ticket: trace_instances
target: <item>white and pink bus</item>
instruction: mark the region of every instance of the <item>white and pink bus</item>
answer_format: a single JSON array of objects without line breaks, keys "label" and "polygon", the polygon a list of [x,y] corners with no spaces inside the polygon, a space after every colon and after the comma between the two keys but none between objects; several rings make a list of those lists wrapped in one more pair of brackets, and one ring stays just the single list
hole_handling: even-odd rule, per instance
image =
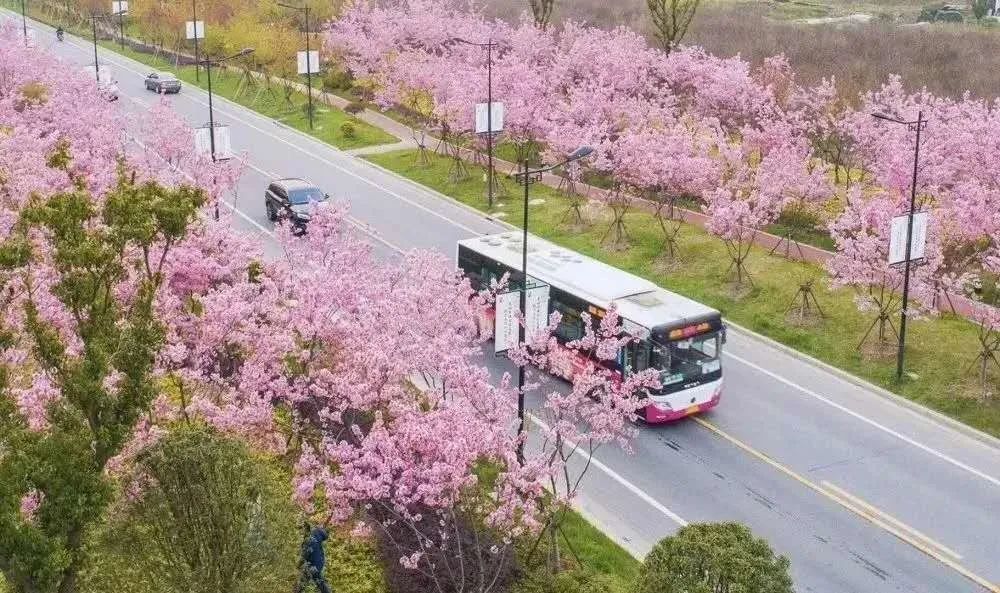
[{"label": "white and pink bus", "polygon": [[[648,403],[641,414],[648,423],[667,422],[710,409],[718,404],[722,390],[721,354],[726,332],[720,313],[714,309],[664,289],[644,279],[533,236],[528,237],[528,277],[549,286],[549,313],[558,311],[562,316],[555,335],[562,344],[584,336],[583,313],[589,313],[595,324],[613,304],[622,319],[623,328],[640,339],[620,352],[613,369],[623,375],[652,367],[660,372],[662,388],[648,392]],[[521,232],[510,232],[458,241],[458,266],[478,290],[488,288],[491,282],[509,273],[511,287],[517,289],[524,280],[521,273],[522,237]],[[561,375],[569,379],[573,369],[568,368]]]}]

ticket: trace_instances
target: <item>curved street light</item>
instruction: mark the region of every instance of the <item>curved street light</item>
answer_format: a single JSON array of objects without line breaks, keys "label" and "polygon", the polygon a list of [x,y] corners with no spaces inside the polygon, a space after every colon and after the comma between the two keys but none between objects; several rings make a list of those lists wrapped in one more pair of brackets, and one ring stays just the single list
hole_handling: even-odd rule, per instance
[{"label": "curved street light", "polygon": [[[524,344],[526,337],[525,327],[526,305],[526,296],[528,281],[527,267],[528,239],[529,187],[534,183],[541,180],[544,173],[578,160],[585,158],[594,152],[593,147],[585,145],[576,149],[563,160],[554,165],[544,167],[533,170],[529,169],[527,159],[522,161],[522,170],[515,175],[515,180],[524,186],[522,256],[522,269],[523,283],[520,293],[520,307],[522,322],[519,327],[519,344]],[[520,366],[518,370],[518,436],[522,435],[524,431],[524,398],[525,366]],[[517,455],[519,460],[524,462],[523,439],[518,444]]]}]

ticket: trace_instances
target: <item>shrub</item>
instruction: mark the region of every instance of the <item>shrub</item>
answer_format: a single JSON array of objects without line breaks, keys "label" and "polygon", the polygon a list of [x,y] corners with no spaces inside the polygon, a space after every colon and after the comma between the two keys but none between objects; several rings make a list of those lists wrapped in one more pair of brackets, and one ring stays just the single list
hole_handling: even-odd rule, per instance
[{"label": "shrub", "polygon": [[344,109],[344,111],[350,114],[355,115],[364,111],[366,107],[364,103],[359,101],[355,101],[348,104]]},{"label": "shrub", "polygon": [[89,574],[89,590],[112,591],[127,583],[124,590],[196,593],[277,591],[294,582],[300,541],[286,475],[254,457],[242,442],[220,436],[204,428],[184,427],[173,432],[138,456],[134,486],[141,486],[141,496],[124,504],[124,511],[95,544],[104,549],[104,561]]},{"label": "shrub", "polygon": [[765,540],[754,537],[748,528],[738,523],[690,524],[674,535],[663,539],[651,551],[642,565],[635,589],[635,593],[684,593],[696,591],[728,591],[734,593],[793,593],[787,558],[775,555]]},{"label": "shrub", "polygon": [[340,127],[340,132],[344,139],[354,139],[357,137],[357,133],[355,125],[351,122],[343,122]]},{"label": "shrub", "polygon": [[349,90],[353,85],[353,78],[350,73],[336,68],[331,68],[323,75],[322,82],[322,86],[323,90],[328,92]]}]

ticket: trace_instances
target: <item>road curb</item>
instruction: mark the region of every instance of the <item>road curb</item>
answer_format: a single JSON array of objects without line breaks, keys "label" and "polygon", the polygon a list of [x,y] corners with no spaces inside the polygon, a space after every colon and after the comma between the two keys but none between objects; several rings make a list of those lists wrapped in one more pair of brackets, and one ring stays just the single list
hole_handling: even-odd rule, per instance
[{"label": "road curb", "polygon": [[[854,385],[892,402],[918,415],[952,429],[995,450],[1000,450],[1000,438],[995,437],[898,394],[892,392],[848,372],[736,323],[726,320],[727,325],[746,337],[760,342],[794,358],[818,368]],[[407,183],[448,201],[477,216],[513,230],[522,230],[506,221],[495,218],[456,199],[419,183],[358,155],[354,157],[359,159],[370,165]]]}]

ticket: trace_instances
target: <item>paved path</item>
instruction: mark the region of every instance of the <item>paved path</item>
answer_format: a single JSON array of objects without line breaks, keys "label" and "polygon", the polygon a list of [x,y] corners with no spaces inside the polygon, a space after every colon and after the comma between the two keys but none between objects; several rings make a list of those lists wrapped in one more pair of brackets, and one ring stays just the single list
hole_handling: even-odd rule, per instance
[{"label": "paved path", "polygon": [[[995,590],[1000,576],[1000,450],[891,401],[745,334],[731,332],[725,355],[725,393],[718,409],[696,420],[642,429],[632,457],[610,449],[600,451],[579,505],[588,516],[637,555],[642,555],[660,538],[675,531],[682,522],[734,520],[745,523],[791,559],[797,591],[869,593],[899,592],[952,593]],[[270,229],[261,195],[270,177],[301,176],[314,180],[335,197],[348,201],[359,231],[368,234],[380,255],[392,258],[399,249],[430,248],[453,254],[457,239],[500,231],[506,227],[435,193],[224,100],[216,101],[217,120],[230,125],[234,150],[249,150],[248,169],[230,203],[235,227],[268,237]],[[143,66],[107,52],[104,59],[115,64],[125,107],[137,109],[158,99],[142,89]],[[168,101],[194,124],[205,120],[206,95],[189,86]],[[51,46],[69,61],[86,65],[90,46],[67,35],[67,43]],[[484,362],[497,374],[510,370],[503,360],[484,355]],[[52,36],[44,27],[39,39]]]}]

